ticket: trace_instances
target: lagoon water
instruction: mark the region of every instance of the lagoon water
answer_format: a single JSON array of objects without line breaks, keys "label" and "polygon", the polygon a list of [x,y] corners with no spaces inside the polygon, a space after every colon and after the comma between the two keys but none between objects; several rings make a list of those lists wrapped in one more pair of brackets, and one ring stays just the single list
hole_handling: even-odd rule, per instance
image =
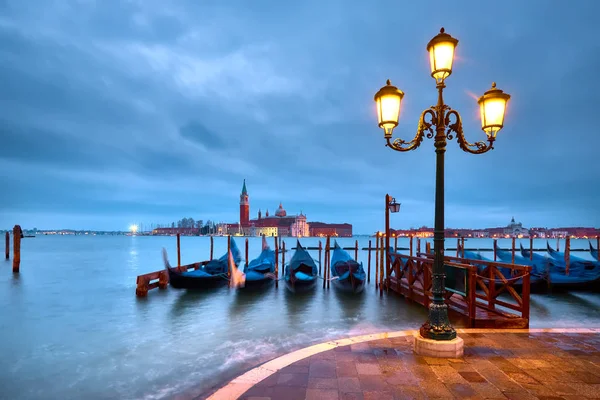
[{"label": "lagoon water", "polygon": [[[161,248],[167,248],[172,264],[176,264],[176,239],[172,237],[82,236],[39,236],[22,240],[21,273],[13,276],[10,261],[0,263],[0,399],[165,399],[181,393],[205,393],[251,367],[281,354],[325,340],[381,331],[418,328],[426,317],[426,309],[392,294],[379,297],[372,281],[363,294],[355,298],[341,295],[332,288],[301,296],[288,293],[284,286],[246,295],[224,287],[210,292],[195,292],[171,289],[150,291],[147,298],[135,298],[136,275],[162,269]],[[600,294],[584,292],[531,295],[531,327],[600,327]],[[184,264],[207,259],[209,254],[209,237],[181,237],[181,257]],[[491,248],[491,239],[469,239],[466,247]],[[214,255],[220,257],[226,250],[226,239],[216,237]],[[260,238],[250,238],[250,259],[260,253]],[[572,248],[588,248],[587,240],[572,240]],[[303,246],[317,246],[318,238],[303,238]],[[343,246],[353,246],[355,238],[338,239]],[[361,247],[367,247],[369,238],[363,237],[358,239]],[[360,251],[359,258],[366,266],[367,251]],[[589,253],[576,251],[575,256],[591,259]],[[498,240],[501,247],[508,248],[511,240]],[[399,247],[408,247],[408,239],[399,239]],[[455,247],[457,241],[448,239],[445,247]],[[295,245],[295,239],[286,239],[287,248]],[[545,240],[536,241],[535,247],[545,247]],[[236,238],[238,246],[243,251],[243,238]],[[374,275],[374,257],[370,274]]]}]

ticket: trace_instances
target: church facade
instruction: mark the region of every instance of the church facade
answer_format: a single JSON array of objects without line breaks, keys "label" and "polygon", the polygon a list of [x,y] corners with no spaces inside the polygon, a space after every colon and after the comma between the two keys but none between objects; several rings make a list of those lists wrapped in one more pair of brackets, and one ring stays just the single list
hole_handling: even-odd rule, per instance
[{"label": "church facade", "polygon": [[219,224],[218,231],[219,234],[225,234],[243,236],[283,236],[304,237],[309,236],[310,231],[306,216],[302,213],[295,215],[288,215],[281,202],[273,215],[270,214],[267,208],[264,217],[260,208],[257,214],[257,218],[250,219],[250,202],[245,180],[244,181],[240,196],[239,211],[239,223],[227,224]]}]

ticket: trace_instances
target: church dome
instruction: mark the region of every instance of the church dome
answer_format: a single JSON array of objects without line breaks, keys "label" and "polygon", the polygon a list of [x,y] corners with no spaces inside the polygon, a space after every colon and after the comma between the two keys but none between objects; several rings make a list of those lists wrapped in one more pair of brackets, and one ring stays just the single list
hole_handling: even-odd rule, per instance
[{"label": "church dome", "polygon": [[283,208],[282,203],[280,203],[279,208],[277,210],[275,215],[279,217],[285,217],[287,214],[285,210]]}]

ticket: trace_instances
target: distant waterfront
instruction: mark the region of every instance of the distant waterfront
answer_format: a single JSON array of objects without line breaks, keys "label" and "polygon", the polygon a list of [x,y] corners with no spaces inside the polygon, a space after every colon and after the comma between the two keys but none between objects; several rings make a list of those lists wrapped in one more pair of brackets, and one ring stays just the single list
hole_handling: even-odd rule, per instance
[{"label": "distant waterfront", "polygon": [[[196,388],[203,391],[221,383],[245,369],[288,351],[326,340],[358,334],[419,327],[426,317],[426,310],[394,295],[376,296],[372,281],[363,296],[356,298],[343,297],[333,289],[325,291],[320,288],[308,296],[292,296],[282,287],[247,296],[225,288],[202,293],[173,290],[152,290],[146,299],[135,297],[135,279],[137,275],[161,269],[160,249],[165,246],[172,260],[176,255],[176,240],[172,237],[122,236],[43,236],[22,240],[21,273],[13,276],[9,261],[0,267],[0,303],[4,306],[0,318],[0,386],[6,399],[80,399],[84,398],[161,399]],[[531,308],[531,327],[600,327],[600,294],[574,292],[532,295]],[[181,242],[182,264],[208,259],[209,237],[182,237]],[[341,245],[351,247],[358,238],[360,248],[368,246],[369,236],[337,239]],[[221,255],[226,249],[226,238],[215,238],[215,255]],[[258,254],[260,238],[250,238],[250,258]],[[300,240],[304,246],[317,246],[319,238],[304,238]],[[480,247],[490,246],[490,239],[472,239]],[[400,237],[398,247],[408,247],[408,240]],[[582,247],[587,241],[573,240],[573,246]],[[499,246],[508,247],[511,241],[500,239]],[[365,262],[367,253],[361,250],[359,260]],[[289,244],[295,238],[283,238]],[[536,240],[536,246],[546,242]]]}]

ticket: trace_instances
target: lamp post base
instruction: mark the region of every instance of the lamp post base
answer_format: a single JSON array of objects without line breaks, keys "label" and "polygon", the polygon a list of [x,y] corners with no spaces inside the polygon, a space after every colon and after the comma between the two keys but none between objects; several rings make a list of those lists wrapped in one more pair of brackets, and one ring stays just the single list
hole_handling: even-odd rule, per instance
[{"label": "lamp post base", "polygon": [[415,336],[414,351],[417,355],[429,357],[442,358],[459,358],[463,356],[464,346],[463,338],[457,337],[451,340],[435,340],[424,338],[419,334]]}]

